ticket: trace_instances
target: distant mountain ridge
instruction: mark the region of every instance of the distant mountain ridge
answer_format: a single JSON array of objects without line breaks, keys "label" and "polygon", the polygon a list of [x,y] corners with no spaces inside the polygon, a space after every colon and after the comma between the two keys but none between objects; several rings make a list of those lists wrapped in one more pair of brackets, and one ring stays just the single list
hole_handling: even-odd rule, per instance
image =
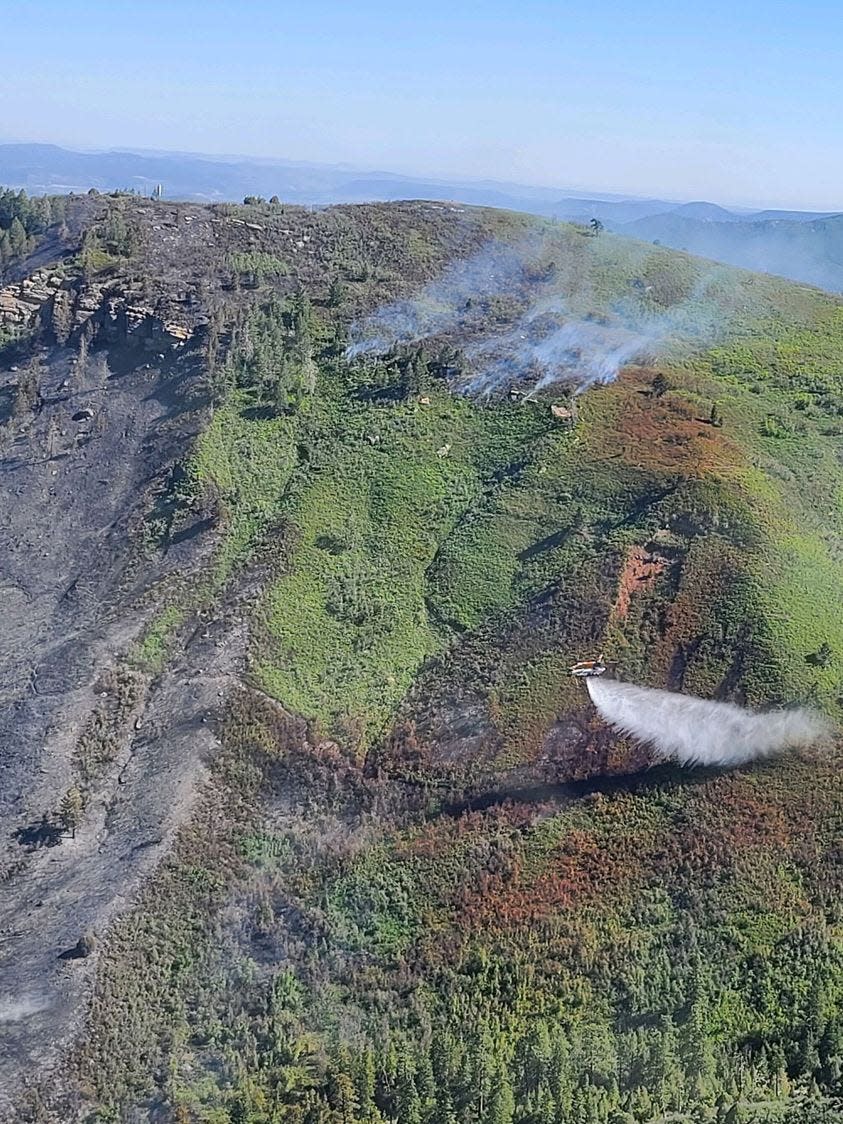
[{"label": "distant mountain ridge", "polygon": [[777,274],[833,291],[843,291],[843,215],[833,215],[809,221],[773,219],[740,222],[728,221],[716,222],[689,218],[678,212],[640,218],[627,224],[613,224],[613,229],[626,235],[649,241],[656,241],[676,249],[756,271]]},{"label": "distant mountain ridge", "polygon": [[604,193],[592,197],[577,191],[484,180],[464,181],[292,161],[171,152],[137,152],[120,150],[81,152],[50,144],[0,143],[0,184],[37,193],[129,189],[149,194],[160,182],[167,198],[201,201],[240,201],[245,194],[278,195],[289,202],[320,204],[362,201],[382,201],[418,197],[447,198],[472,204],[505,207],[568,219],[597,219],[622,223],[664,213],[678,213],[692,218],[740,222],[755,218],[815,219],[828,216],[811,212],[765,211],[756,215],[734,211],[710,202],[683,202]]},{"label": "distant mountain ridge", "polygon": [[[92,187],[100,190],[133,189],[147,195],[161,182],[166,198],[196,201],[241,201],[245,195],[278,196],[288,202],[306,204],[393,200],[411,198],[440,198],[547,214],[552,213],[566,193],[558,189],[485,181],[460,182],[431,177],[413,177],[380,170],[365,170],[281,160],[251,159],[175,153],[80,152],[43,144],[4,144],[0,146],[0,183],[33,193],[68,192],[84,193]],[[676,205],[661,200],[639,201],[631,209],[620,210],[611,217],[626,220],[660,212]],[[608,196],[600,204],[611,208],[625,198]]]},{"label": "distant mountain ridge", "polygon": [[843,291],[843,217],[834,213],[767,209],[757,212],[733,210],[705,200],[682,202],[602,193],[594,198],[577,191],[490,181],[460,181],[292,161],[168,152],[78,152],[50,144],[0,144],[0,184],[39,194],[131,189],[148,196],[161,183],[166,198],[206,202],[238,201],[249,195],[265,197],[278,196],[285,202],[308,205],[423,199],[435,199],[520,211],[584,224],[595,218],[614,231],[747,268],[774,273],[835,291]]}]

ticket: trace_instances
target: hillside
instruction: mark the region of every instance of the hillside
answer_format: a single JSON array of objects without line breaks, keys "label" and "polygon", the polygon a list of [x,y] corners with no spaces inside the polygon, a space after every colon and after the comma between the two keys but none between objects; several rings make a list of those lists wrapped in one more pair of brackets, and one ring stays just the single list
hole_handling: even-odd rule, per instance
[{"label": "hillside", "polygon": [[677,769],[608,730],[567,668],[602,648],[617,679],[760,707],[809,703],[839,722],[842,697],[843,302],[828,294],[605,233],[508,212],[424,202],[331,207],[173,205],[114,194],[41,204],[0,290],[0,477],[5,494],[0,562],[0,809],[3,831],[0,910],[0,1119],[19,1121],[481,1122],[836,1121],[843,1060],[840,749],[830,745],[731,770]]}]

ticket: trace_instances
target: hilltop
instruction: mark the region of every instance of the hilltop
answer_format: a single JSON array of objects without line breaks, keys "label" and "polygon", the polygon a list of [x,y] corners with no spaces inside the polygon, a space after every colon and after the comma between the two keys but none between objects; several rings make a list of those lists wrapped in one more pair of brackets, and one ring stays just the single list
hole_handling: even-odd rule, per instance
[{"label": "hilltop", "polygon": [[[609,732],[566,669],[602,648],[619,678],[760,707],[809,703],[839,721],[843,659],[841,299],[815,289],[700,261],[677,251],[522,214],[425,201],[309,209],[283,204],[170,204],[117,194],[8,204],[8,240],[0,302],[3,523],[0,630],[3,864],[0,1112],[15,1120],[380,1121],[613,1122],[758,1118],[808,1120],[805,1098],[833,1113],[843,1064],[839,749],[827,748],[727,772],[673,769]],[[479,398],[465,389],[543,323],[549,295],[586,334],[561,360],[572,377],[534,393],[538,369],[514,366]],[[614,378],[573,394],[592,347],[633,323],[662,329]],[[408,320],[417,330],[349,360],[348,341]]]},{"label": "hilltop", "polygon": [[509,209],[584,224],[595,218],[625,236],[647,240],[745,268],[772,273],[839,292],[843,287],[839,247],[842,218],[834,212],[733,208],[706,201],[687,202],[604,193],[600,194],[503,182],[402,175],[382,170],[366,170],[296,161],[170,152],[134,152],[128,151],[78,152],[48,144],[0,144],[0,182],[34,194],[126,190],[149,196],[160,186],[168,199],[207,202],[241,201],[244,197],[279,197],[288,204],[315,205],[420,199],[450,200],[469,205]]}]

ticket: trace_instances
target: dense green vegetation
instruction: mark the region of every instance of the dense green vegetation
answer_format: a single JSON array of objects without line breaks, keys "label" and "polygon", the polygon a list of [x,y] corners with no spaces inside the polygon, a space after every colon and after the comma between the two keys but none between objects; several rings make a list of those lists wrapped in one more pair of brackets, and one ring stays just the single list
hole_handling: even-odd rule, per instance
[{"label": "dense green vegetation", "polygon": [[61,196],[28,197],[26,192],[0,188],[0,271],[24,257],[34,246],[38,236],[54,223],[60,222],[65,213],[66,199]]},{"label": "dense green vegetation", "polygon": [[[422,792],[413,797],[360,774],[342,758],[315,747],[299,750],[301,733],[256,700],[232,711],[218,789],[163,878],[164,906],[150,902],[122,929],[111,953],[124,976],[116,999],[139,987],[148,1023],[104,1010],[92,1078],[109,1096],[144,1083],[157,1063],[144,1032],[162,1036],[170,1058],[169,1094],[190,1119],[342,1119],[344,1087],[353,1091],[352,1119],[487,1119],[494,1087],[510,1109],[503,1119],[653,1119],[672,1109],[695,1119],[778,1115],[806,1089],[833,1094],[840,1078],[839,872],[829,848],[840,829],[839,806],[817,796],[833,780],[834,768],[808,761],[766,777],[746,773],[698,787],[672,781],[593,800],[575,809],[512,805],[451,819]],[[824,826],[814,848],[793,852],[807,815]],[[272,824],[258,823],[251,809],[262,792],[276,808]],[[242,800],[226,805],[222,831],[219,800],[235,781]],[[142,1047],[127,1073],[126,1037]],[[295,815],[304,798],[314,812]],[[216,824],[210,847],[203,833]]]},{"label": "dense green vegetation", "polygon": [[[246,685],[228,702],[211,781],[197,813],[137,909],[120,921],[103,951],[81,1086],[96,1120],[124,1119],[135,1104],[180,1121],[441,1124],[628,1124],[660,1120],[807,1123],[840,1119],[843,1007],[839,756],[816,753],[722,775],[639,770],[647,754],[608,734],[565,672],[571,661],[600,647],[627,678],[757,704],[811,700],[837,717],[843,678],[843,571],[840,560],[843,312],[833,297],[726,269],[717,280],[723,326],[713,347],[691,333],[655,365],[636,367],[582,396],[574,428],[549,410],[568,394],[483,404],[453,393],[443,373],[456,341],[441,340],[351,364],[342,355],[347,323],[400,277],[401,263],[351,237],[352,211],[310,216],[312,241],[328,246],[317,283],[301,280],[299,259],[269,237],[225,252],[222,268],[245,275],[208,379],[216,410],[168,500],[167,525],[193,503],[214,507],[220,539],[204,585],[161,614],[136,655],[152,671],[164,666],[182,619],[258,570]],[[657,308],[685,307],[700,268],[684,255],[537,222],[578,313],[599,315],[636,285]],[[416,268],[434,275],[453,250],[445,233],[419,220],[407,252]],[[478,237],[521,238],[528,219],[477,213]],[[389,207],[360,211],[373,247],[394,245]],[[488,305],[490,324],[524,306],[518,293]],[[271,231],[274,210],[252,201],[247,212]]]}]

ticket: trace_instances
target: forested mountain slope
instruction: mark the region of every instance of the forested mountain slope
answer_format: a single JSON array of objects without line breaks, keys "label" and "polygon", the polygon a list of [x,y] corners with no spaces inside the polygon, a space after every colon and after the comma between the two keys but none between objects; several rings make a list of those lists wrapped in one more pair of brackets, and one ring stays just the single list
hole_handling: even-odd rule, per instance
[{"label": "forested mountain slope", "polygon": [[609,731],[566,669],[602,649],[617,678],[755,706],[808,704],[839,720],[842,669],[843,303],[829,295],[617,237],[505,212],[421,202],[328,208],[167,205],[118,195],[70,199],[20,251],[3,290],[0,630],[3,843],[0,1104],[9,1120],[526,1122],[836,1120],[843,1055],[840,750],[833,744],[730,771],[678,770]]}]

